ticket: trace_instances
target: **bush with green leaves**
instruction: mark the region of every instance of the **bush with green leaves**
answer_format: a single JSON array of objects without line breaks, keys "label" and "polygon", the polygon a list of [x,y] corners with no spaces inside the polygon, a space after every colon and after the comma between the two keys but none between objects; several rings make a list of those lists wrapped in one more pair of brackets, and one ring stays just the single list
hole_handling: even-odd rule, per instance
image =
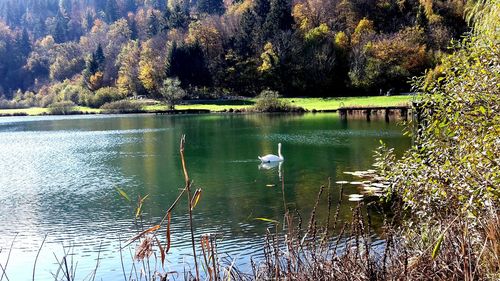
[{"label": "bush with green leaves", "polygon": [[[420,118],[413,125],[414,146],[399,160],[395,160],[392,151],[386,148],[379,150],[376,161],[381,174],[388,178],[392,185],[391,193],[401,198],[411,214],[406,233],[416,233],[423,226],[440,229],[441,236],[434,248],[434,252],[438,252],[442,244],[457,249],[456,255],[462,257],[469,256],[479,260],[475,265],[492,275],[500,277],[500,230],[500,119],[500,35],[497,28],[500,23],[500,3],[496,1],[479,1],[475,11],[475,31],[457,45],[454,53],[443,60],[440,73],[435,80],[426,81],[423,77],[414,79],[416,90],[422,92],[422,99],[419,103]],[[448,229],[459,222],[464,225],[457,234],[467,238],[467,246],[461,246],[446,241],[446,236],[450,236]],[[497,32],[487,32],[493,29]]]},{"label": "bush with green leaves", "polygon": [[98,108],[105,104],[106,103],[108,103],[120,100],[124,98],[123,96],[116,87],[103,87],[96,91],[94,96],[90,104],[93,107]]},{"label": "bush with green leaves", "polygon": [[50,114],[57,115],[66,115],[78,113],[75,109],[75,105],[76,106],[73,102],[69,101],[62,101],[60,102],[56,102],[48,106],[48,107]]},{"label": "bush with green leaves", "polygon": [[160,89],[160,94],[162,99],[166,102],[168,106],[171,110],[175,109],[175,105],[179,103],[187,94],[185,90],[181,87],[181,83],[179,79],[177,78],[167,78],[163,81],[163,85]]},{"label": "bush with green leaves", "polygon": [[259,112],[300,112],[305,110],[299,107],[293,106],[287,101],[280,99],[280,96],[278,92],[269,90],[265,90],[260,93],[254,106],[252,110]]},{"label": "bush with green leaves", "polygon": [[101,108],[103,113],[138,113],[143,112],[141,103],[135,102],[128,100],[120,100],[118,101],[111,102],[105,104],[100,107]]}]

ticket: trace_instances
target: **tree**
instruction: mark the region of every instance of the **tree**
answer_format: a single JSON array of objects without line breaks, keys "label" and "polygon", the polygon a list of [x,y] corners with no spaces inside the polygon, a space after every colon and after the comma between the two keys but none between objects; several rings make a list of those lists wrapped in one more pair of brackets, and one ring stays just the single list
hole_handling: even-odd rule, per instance
[{"label": "tree", "polygon": [[83,72],[84,80],[87,86],[91,90],[97,90],[102,84],[104,77],[103,71],[104,67],[105,59],[103,50],[101,45],[99,44],[95,52],[92,53],[86,60],[85,64],[85,68]]},{"label": "tree", "polygon": [[31,43],[28,32],[26,28],[23,28],[21,35],[21,38],[18,39],[19,48],[22,54],[25,58],[27,58],[32,49],[31,47]]},{"label": "tree", "polygon": [[203,52],[199,44],[195,43],[195,44],[177,46],[175,43],[171,48],[167,61],[166,74],[170,77],[178,77],[184,87],[193,86],[211,86],[211,77],[205,59]]},{"label": "tree", "polygon": [[200,13],[213,14],[217,14],[219,15],[224,13],[225,7],[224,9],[224,4],[222,0],[198,0],[197,4],[197,8]]},{"label": "tree", "polygon": [[106,0],[105,11],[106,19],[108,23],[111,23],[115,21],[119,18],[119,11],[118,6],[116,0]]},{"label": "tree", "polygon": [[180,80],[174,77],[175,78],[166,78],[163,82],[163,84],[160,90],[160,92],[162,99],[164,99],[170,109],[173,110],[175,109],[175,105],[187,95],[183,88],[182,89]]},{"label": "tree", "polygon": [[155,10],[149,10],[148,14],[147,23],[147,34],[148,38],[151,38],[157,35],[159,31],[159,21],[154,11]]},{"label": "tree", "polygon": [[137,41],[131,41],[124,45],[118,57],[117,62],[119,69],[118,73],[117,86],[121,94],[125,96],[136,95],[143,91],[142,86],[138,78],[139,74],[139,69],[140,53],[139,46]]},{"label": "tree", "polygon": [[257,20],[254,13],[249,9],[242,14],[240,22],[239,29],[235,35],[235,48],[240,55],[244,56],[248,56],[253,55],[254,51],[253,44],[254,36],[254,30],[257,26]]},{"label": "tree", "polygon": [[267,39],[271,38],[279,32],[291,29],[293,21],[292,15],[291,4],[291,0],[271,0],[270,9],[265,22],[263,26],[264,34],[264,38]]},{"label": "tree", "polygon": [[52,34],[56,42],[56,43],[60,43],[65,42],[68,37],[68,26],[69,20],[63,13],[59,11],[54,19],[53,25],[52,26],[52,30],[51,34]]}]

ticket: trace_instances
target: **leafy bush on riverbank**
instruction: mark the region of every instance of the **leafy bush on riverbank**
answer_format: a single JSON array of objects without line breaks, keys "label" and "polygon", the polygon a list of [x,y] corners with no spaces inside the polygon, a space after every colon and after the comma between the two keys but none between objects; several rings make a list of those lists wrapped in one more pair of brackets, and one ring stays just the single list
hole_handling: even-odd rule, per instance
[{"label": "leafy bush on riverbank", "polygon": [[117,101],[106,103],[102,106],[101,105],[100,110],[101,108],[103,113],[137,113],[144,112],[142,109],[142,105],[141,103],[133,102],[129,100],[120,100],[118,101]]},{"label": "leafy bush on riverbank", "polygon": [[74,110],[75,106],[76,106],[73,102],[69,101],[60,101],[62,102],[57,102],[52,104],[48,107],[49,109],[50,114],[57,115],[66,115],[78,113],[78,112]]},{"label": "leafy bush on riverbank", "polygon": [[279,93],[275,91],[265,90],[260,93],[254,106],[251,110],[259,112],[302,112],[306,111],[303,108],[294,106],[289,102],[280,98]]}]

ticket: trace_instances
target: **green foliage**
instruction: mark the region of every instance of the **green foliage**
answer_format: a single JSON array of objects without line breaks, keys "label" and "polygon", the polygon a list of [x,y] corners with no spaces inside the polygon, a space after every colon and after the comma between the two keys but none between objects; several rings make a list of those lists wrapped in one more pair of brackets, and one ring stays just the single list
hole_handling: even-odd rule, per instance
[{"label": "green foliage", "polygon": [[94,97],[89,105],[95,108],[98,108],[102,106],[106,103],[108,103],[116,101],[123,99],[123,95],[121,95],[118,89],[114,87],[103,87],[96,91]]},{"label": "green foliage", "polygon": [[186,96],[186,92],[182,89],[180,80],[177,78],[167,78],[163,81],[163,85],[160,90],[160,94],[163,100],[165,100],[167,104],[171,110],[175,109],[175,105]]},{"label": "green foliage", "polygon": [[[500,147],[499,143],[500,127],[500,47],[498,43],[498,32],[487,32],[476,28],[475,32],[456,45],[455,53],[445,58],[440,69],[443,74],[435,80],[414,79],[414,87],[425,94],[417,107],[417,117],[413,134],[415,146],[405,154],[401,160],[396,161],[393,157],[386,159],[378,158],[380,167],[392,182],[393,191],[401,197],[417,222],[432,222],[438,224],[444,221],[459,218],[467,222],[469,230],[474,238],[471,242],[474,246],[474,251],[478,254],[485,243],[481,240],[487,230],[483,221],[499,212],[500,206]],[[476,26],[484,26],[481,21],[498,20],[498,13],[488,13],[483,17],[479,17]],[[485,1],[484,11],[498,11],[499,3],[494,1]],[[439,240],[435,247],[435,251],[439,250]],[[498,27],[489,26],[494,29]]]},{"label": "green foliage", "polygon": [[51,114],[58,115],[66,115],[75,113],[74,107],[75,109],[75,105],[73,102],[69,101],[60,101],[62,102],[57,102],[52,104],[48,107]]},{"label": "green foliage", "polygon": [[293,111],[297,112],[304,111],[303,109],[298,107],[292,106],[290,102],[280,99],[280,96],[278,92],[269,90],[265,90],[260,93],[254,106],[253,110],[260,112],[288,112]]},{"label": "green foliage", "polygon": [[129,100],[118,100],[120,101],[116,101],[103,104],[100,108],[100,110],[101,108],[103,113],[136,113],[143,112],[141,108],[141,104],[136,102],[133,102]]}]

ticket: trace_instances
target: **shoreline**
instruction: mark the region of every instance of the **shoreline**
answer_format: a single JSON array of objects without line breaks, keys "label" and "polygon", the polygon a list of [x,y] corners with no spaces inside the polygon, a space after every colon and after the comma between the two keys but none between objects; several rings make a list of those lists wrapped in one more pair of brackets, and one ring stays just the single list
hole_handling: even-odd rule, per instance
[{"label": "shoreline", "polygon": [[[99,109],[80,106],[75,106],[71,111],[64,114],[54,114],[50,112],[48,108],[35,107],[14,109],[0,109],[0,117],[31,116],[62,115],[79,115],[102,114],[207,114],[220,113],[224,114],[243,113],[262,113],[257,111],[252,111],[253,101],[250,99],[246,100],[223,100],[203,101],[203,103],[199,103],[195,100],[191,101],[185,104],[180,104],[176,106],[176,110],[168,110],[167,106],[160,102],[156,101],[152,104],[143,105],[141,109],[130,110],[110,111]],[[384,111],[397,109],[402,107],[410,109],[412,96],[366,96],[364,97],[348,97],[326,98],[283,98],[284,101],[290,102],[294,106],[304,109],[297,112],[292,111],[292,113],[332,113],[346,111],[364,111],[369,110],[373,111],[380,110]]]}]

